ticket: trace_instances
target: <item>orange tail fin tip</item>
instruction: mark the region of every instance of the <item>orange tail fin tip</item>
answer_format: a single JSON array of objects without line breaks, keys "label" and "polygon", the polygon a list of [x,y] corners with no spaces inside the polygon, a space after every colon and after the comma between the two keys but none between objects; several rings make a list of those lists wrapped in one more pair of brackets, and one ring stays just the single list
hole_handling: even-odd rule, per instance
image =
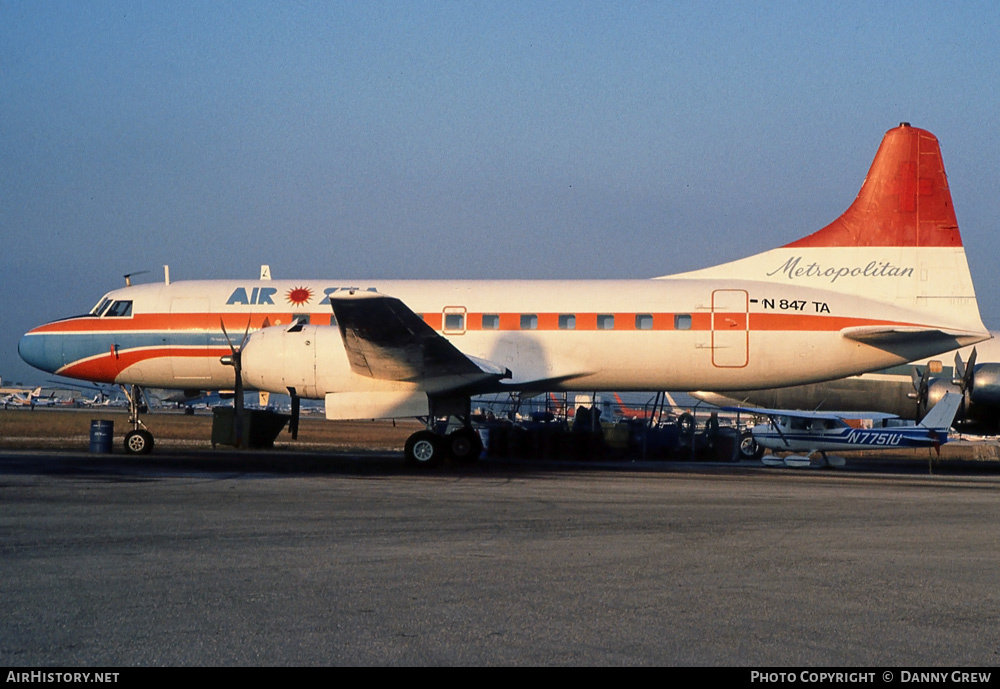
[{"label": "orange tail fin tip", "polygon": [[786,248],[872,246],[958,247],[962,245],[939,144],[937,138],[926,130],[915,128],[904,122],[886,133],[867,176],[855,201],[841,216],[819,231],[786,245]]}]

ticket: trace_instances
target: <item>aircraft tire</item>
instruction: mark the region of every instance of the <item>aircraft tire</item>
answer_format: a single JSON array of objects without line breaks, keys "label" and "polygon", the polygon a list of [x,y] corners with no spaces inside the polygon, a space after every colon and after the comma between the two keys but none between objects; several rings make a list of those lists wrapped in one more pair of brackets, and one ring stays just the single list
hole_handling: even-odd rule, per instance
[{"label": "aircraft tire", "polygon": [[409,437],[405,444],[404,455],[406,463],[411,466],[428,467],[440,464],[443,459],[444,451],[444,444],[441,437],[430,431],[425,430],[415,433]]},{"label": "aircraft tire", "polygon": [[463,428],[455,431],[447,436],[447,445],[451,455],[455,460],[461,463],[471,463],[477,460],[483,449],[483,444],[478,434],[472,429]]},{"label": "aircraft tire", "polygon": [[152,434],[145,430],[138,429],[130,431],[125,435],[124,442],[124,446],[126,454],[148,454],[153,450],[154,440]]},{"label": "aircraft tire", "polygon": [[763,456],[764,450],[754,439],[751,431],[746,431],[741,434],[739,448],[739,455],[741,459],[754,460],[758,460]]}]

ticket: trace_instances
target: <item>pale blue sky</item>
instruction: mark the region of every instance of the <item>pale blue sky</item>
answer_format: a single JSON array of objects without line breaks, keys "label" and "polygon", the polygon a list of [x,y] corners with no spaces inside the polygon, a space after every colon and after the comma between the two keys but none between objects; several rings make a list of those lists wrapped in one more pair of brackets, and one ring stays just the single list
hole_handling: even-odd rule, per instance
[{"label": "pale blue sky", "polygon": [[986,324],[1000,329],[1000,245],[993,232],[1000,205],[1000,141],[996,129],[1000,84],[1000,6],[992,2],[244,2],[60,2],[0,0],[0,265],[5,293],[0,311],[0,374],[7,380],[44,380],[15,354],[18,336],[40,322],[85,311],[126,272],[146,270],[158,281],[167,262],[173,278],[256,277],[260,263],[270,263],[275,277],[645,277],[693,269],[784,244],[831,221],[853,200],[884,132],[903,120],[934,132],[940,141]]}]

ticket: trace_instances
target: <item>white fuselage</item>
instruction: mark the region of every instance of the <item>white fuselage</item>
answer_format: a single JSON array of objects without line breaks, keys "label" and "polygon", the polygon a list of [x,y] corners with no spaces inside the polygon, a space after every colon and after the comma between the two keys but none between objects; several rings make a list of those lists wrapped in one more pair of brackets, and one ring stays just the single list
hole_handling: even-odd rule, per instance
[{"label": "white fuselage", "polygon": [[[109,292],[110,303],[130,302],[127,315],[90,315],[47,324],[22,337],[21,354],[32,364],[63,375],[101,381],[175,388],[224,389],[233,386],[233,370],[218,360],[231,351],[220,321],[238,346],[248,328],[251,334],[265,326],[287,326],[298,318],[309,320],[301,338],[253,336],[244,364],[247,383],[280,393],[292,383],[302,397],[319,397],[336,390],[430,389],[434,381],[384,381],[358,375],[349,368],[338,328],[332,327],[328,295],[350,288],[396,296],[464,353],[510,369],[513,377],[503,384],[519,389],[545,382],[544,390],[631,390],[764,388],[834,378],[902,363],[964,344],[961,340],[947,346],[933,339],[882,349],[843,337],[842,329],[889,324],[925,326],[927,314],[811,286],[746,280],[656,279],[609,281],[389,281],[385,280],[199,281],[138,285]],[[261,384],[274,379],[277,370],[282,384]]]}]

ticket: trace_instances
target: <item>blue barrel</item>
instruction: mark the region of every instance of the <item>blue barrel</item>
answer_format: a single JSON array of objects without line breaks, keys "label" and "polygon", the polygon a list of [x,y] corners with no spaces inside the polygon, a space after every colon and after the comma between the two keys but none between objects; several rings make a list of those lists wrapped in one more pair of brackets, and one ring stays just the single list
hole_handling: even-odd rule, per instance
[{"label": "blue barrel", "polygon": [[110,420],[91,420],[90,435],[90,453],[107,454],[112,452],[114,422]]}]

